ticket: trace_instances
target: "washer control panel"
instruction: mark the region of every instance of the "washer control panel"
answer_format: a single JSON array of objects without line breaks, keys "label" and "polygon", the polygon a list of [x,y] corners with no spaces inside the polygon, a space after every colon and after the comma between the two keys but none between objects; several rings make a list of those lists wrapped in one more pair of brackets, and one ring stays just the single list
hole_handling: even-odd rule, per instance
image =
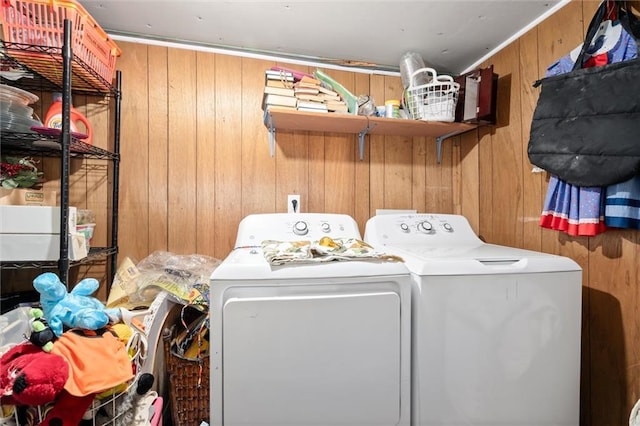
[{"label": "washer control panel", "polygon": [[337,214],[307,213],[277,213],[273,214],[256,214],[245,217],[240,224],[236,241],[236,247],[260,245],[265,240],[291,241],[302,240],[316,241],[326,236],[334,238],[353,238],[362,239],[358,226],[354,219],[347,215]]},{"label": "washer control panel", "polygon": [[368,221],[365,232],[365,241],[374,245],[386,245],[391,244],[395,245],[414,244],[439,246],[454,244],[476,244],[480,241],[464,216],[445,214],[389,214],[375,216]]}]

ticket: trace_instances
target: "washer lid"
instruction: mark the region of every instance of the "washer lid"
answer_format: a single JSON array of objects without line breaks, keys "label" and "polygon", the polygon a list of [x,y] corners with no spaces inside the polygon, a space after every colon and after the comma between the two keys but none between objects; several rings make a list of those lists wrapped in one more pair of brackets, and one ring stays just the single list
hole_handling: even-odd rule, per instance
[{"label": "washer lid", "polygon": [[222,280],[286,279],[323,278],[386,276],[408,275],[409,271],[406,265],[402,262],[368,260],[364,261],[336,261],[313,263],[294,263],[277,266],[270,265],[265,258],[260,248],[240,248],[233,251],[212,273],[211,279]]},{"label": "washer lid", "polygon": [[411,245],[407,246],[383,246],[386,252],[397,255],[403,258],[407,266],[412,273],[423,276],[432,275],[468,275],[491,274],[527,273],[570,271],[581,271],[580,266],[570,258],[539,252],[503,246],[483,243],[475,246],[456,246],[428,247]]},{"label": "washer lid", "polygon": [[567,271],[581,271],[579,265],[569,258],[534,251],[484,243],[474,232],[466,218],[460,215],[424,213],[426,214],[394,214],[373,216],[366,224],[365,241],[373,246],[376,250],[402,257],[412,273],[420,275],[467,275],[548,272]]}]

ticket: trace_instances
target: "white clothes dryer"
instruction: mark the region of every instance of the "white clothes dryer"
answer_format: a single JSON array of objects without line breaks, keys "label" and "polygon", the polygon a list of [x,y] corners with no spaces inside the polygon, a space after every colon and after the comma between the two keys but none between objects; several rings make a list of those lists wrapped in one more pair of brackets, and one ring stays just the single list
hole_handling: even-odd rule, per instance
[{"label": "white clothes dryer", "polygon": [[349,261],[273,266],[265,258],[260,245],[265,240],[292,241],[308,240],[316,241],[323,237],[362,239],[357,224],[350,216],[337,214],[300,213],[296,214],[259,214],[246,216],[240,223],[235,248],[212,274],[210,284],[210,318],[211,424],[215,426],[269,426],[304,425],[341,426],[410,425],[410,363],[411,277],[403,262]]},{"label": "white clothes dryer", "polygon": [[412,274],[412,426],[431,426],[452,425],[513,426],[577,426],[579,421],[580,354],[581,338],[581,268],[570,258],[485,243],[479,239],[463,216],[439,214],[391,214],[375,216],[367,222],[364,240],[378,249],[403,257]]}]

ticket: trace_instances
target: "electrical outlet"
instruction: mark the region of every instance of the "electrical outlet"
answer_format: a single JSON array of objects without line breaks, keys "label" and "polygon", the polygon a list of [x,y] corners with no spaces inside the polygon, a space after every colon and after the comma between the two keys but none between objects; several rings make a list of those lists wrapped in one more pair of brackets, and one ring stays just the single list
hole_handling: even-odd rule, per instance
[{"label": "electrical outlet", "polygon": [[300,213],[301,209],[300,200],[300,195],[298,194],[290,194],[288,195],[287,206],[287,212],[290,213]]}]

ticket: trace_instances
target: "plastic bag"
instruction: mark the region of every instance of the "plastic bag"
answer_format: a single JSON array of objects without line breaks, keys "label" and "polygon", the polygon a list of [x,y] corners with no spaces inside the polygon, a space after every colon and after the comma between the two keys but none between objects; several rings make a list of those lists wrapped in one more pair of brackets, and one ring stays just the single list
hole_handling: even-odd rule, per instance
[{"label": "plastic bag", "polygon": [[126,267],[119,269],[114,282],[107,306],[120,306],[132,309],[142,307],[148,307],[158,294],[162,291],[166,291],[173,299],[182,304],[190,304],[203,311],[207,309],[209,302],[209,282],[210,276],[217,266],[221,263],[218,259],[198,254],[186,255],[180,255],[163,251],[156,251],[134,266],[130,259],[125,259]]}]

